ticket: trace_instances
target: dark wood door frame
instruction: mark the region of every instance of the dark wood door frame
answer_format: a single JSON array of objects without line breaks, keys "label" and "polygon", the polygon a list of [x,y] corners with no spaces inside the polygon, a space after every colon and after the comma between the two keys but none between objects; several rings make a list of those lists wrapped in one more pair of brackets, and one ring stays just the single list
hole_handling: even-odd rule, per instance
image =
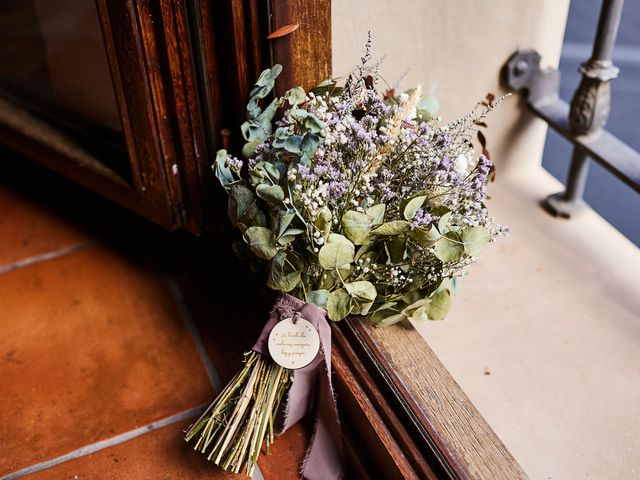
[{"label": "dark wood door frame", "polygon": [[185,2],[180,0],[110,2],[106,0],[97,0],[109,63],[112,67],[113,82],[132,168],[133,189],[139,197],[143,215],[168,228],[183,228],[196,233],[201,231],[203,224],[203,207],[209,197],[209,181],[205,167],[206,151],[199,95],[193,62],[191,32],[188,22]]}]

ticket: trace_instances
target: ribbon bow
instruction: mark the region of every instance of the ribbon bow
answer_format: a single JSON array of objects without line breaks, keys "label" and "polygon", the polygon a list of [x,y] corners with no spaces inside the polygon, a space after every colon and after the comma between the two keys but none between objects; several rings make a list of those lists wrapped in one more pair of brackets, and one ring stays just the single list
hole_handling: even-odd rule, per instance
[{"label": "ribbon bow", "polygon": [[293,318],[295,322],[300,316],[310,322],[318,331],[320,337],[321,351],[315,359],[307,366],[293,371],[293,382],[287,395],[282,424],[278,429],[278,433],[282,433],[303,418],[310,408],[313,398],[314,389],[317,388],[318,398],[314,432],[303,463],[301,473],[304,480],[339,480],[342,476],[342,440],[337,409],[333,392],[331,373],[331,330],[326,318],[326,311],[316,305],[307,303],[287,294],[281,294],[277,299],[269,318],[252,350],[264,355],[269,355],[268,338],[271,331],[278,322],[286,318]]}]

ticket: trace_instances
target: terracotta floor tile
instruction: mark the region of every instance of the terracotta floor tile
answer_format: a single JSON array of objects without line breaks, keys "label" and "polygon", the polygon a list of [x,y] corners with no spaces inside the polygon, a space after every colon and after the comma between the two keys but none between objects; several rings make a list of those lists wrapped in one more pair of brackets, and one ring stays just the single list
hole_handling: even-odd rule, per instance
[{"label": "terracotta floor tile", "polygon": [[90,239],[89,235],[73,224],[47,210],[37,203],[5,187],[0,189],[0,267],[31,257],[86,242]]},{"label": "terracotta floor tile", "polygon": [[0,438],[0,475],[57,456],[85,445],[143,425],[210,400],[212,393],[204,368],[189,334],[185,328],[163,277],[140,261],[129,260],[105,247],[99,247],[43,262],[0,275]]},{"label": "terracotta floor tile", "polygon": [[[217,467],[186,445],[182,439],[182,432],[191,422],[176,424],[148,433],[124,443],[99,451],[90,455],[66,462],[26,477],[32,480],[144,480],[149,479],[174,480],[230,480],[234,479],[241,480],[248,479],[243,475],[227,473]],[[265,480],[275,480],[281,477],[270,477]]]},{"label": "terracotta floor tile", "polygon": [[298,473],[306,452],[311,434],[311,429],[307,422],[303,421],[293,426],[283,434],[275,439],[274,443],[271,446],[269,455],[262,455],[259,461],[260,469],[266,480],[298,480],[300,477]]}]

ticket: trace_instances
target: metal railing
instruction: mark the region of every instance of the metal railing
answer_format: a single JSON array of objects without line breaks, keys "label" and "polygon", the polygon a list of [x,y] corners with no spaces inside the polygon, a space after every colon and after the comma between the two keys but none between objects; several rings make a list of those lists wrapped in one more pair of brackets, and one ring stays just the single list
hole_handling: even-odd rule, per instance
[{"label": "metal railing", "polygon": [[590,159],[595,160],[640,194],[640,154],[604,128],[609,115],[611,100],[610,81],[617,77],[619,69],[613,65],[612,56],[621,16],[624,0],[603,0],[591,58],[579,67],[583,77],[569,105],[559,98],[560,74],[558,70],[540,68],[540,56],[535,50],[519,50],[510,58],[505,67],[506,82],[509,87],[527,93],[527,102],[532,112],[545,121],[566,139],[574,144],[565,191],[547,197],[542,204],[552,215],[568,218],[587,206],[583,199]]}]

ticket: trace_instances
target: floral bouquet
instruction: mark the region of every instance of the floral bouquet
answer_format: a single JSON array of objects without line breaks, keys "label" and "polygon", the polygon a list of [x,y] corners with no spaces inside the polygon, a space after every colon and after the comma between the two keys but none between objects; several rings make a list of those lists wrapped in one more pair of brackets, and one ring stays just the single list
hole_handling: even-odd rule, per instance
[{"label": "floral bouquet", "polygon": [[[244,367],[186,434],[186,441],[196,439],[194,447],[223,468],[251,475],[263,444],[270,445],[277,430],[284,430],[307,412],[316,388],[317,417],[315,431],[303,468],[304,478],[339,478],[341,473],[339,429],[330,373],[330,329],[327,320],[339,321],[350,315],[361,315],[380,327],[408,320],[441,320],[450,308],[452,285],[465,267],[476,260],[486,244],[507,231],[491,219],[484,204],[493,170],[481,131],[486,115],[500,103],[489,96],[465,117],[445,125],[436,117],[437,102],[431,97],[423,97],[420,85],[397,96],[392,88],[381,94],[377,88],[377,69],[369,68],[369,47],[361,63],[342,86],[329,79],[308,92],[297,86],[262,107],[261,102],[269,95],[282,68],[279,64],[262,72],[250,94],[246,121],[241,128],[246,143],[242,151],[247,163],[219,150],[213,170],[229,196],[228,211],[232,224],[240,230],[244,241],[233,245],[237,254],[253,253],[265,267],[267,286],[281,292],[270,318],[253,350],[246,355]],[[484,154],[475,155],[472,140],[479,137]],[[283,416],[277,413],[284,396],[287,400]]]}]

